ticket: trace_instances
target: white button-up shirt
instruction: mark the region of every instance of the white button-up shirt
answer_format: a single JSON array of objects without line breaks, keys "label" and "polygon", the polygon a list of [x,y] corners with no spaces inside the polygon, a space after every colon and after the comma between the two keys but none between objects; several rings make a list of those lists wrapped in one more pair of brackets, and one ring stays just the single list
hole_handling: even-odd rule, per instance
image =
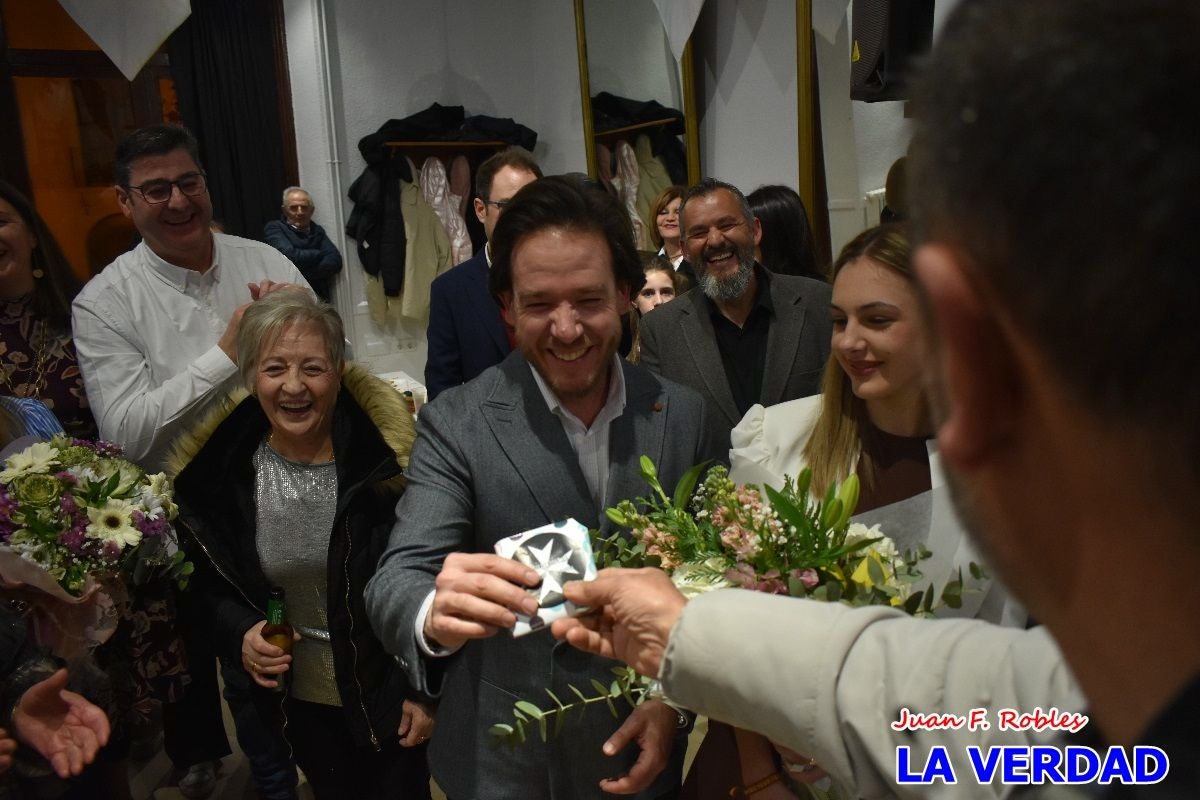
[{"label": "white button-up shirt", "polygon": [[251,300],[247,284],[264,280],[309,285],[291,262],[271,246],[233,236],[214,234],[213,265],[203,273],[175,266],[161,259],[144,242],[121,256],[85,285],[73,303],[73,333],[90,405],[103,438],[124,446],[127,456],[147,470],[162,470],[175,436],[239,383],[236,364],[216,345],[235,309]]}]

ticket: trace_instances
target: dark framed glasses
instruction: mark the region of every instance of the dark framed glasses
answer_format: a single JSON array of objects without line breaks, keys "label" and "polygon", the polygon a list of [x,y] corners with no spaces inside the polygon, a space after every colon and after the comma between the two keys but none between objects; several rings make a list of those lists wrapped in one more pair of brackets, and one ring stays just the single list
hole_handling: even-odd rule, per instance
[{"label": "dark framed glasses", "polygon": [[159,180],[148,181],[139,186],[126,186],[130,190],[135,190],[140,194],[144,201],[150,204],[162,204],[168,202],[172,195],[173,187],[177,187],[184,196],[197,196],[202,194],[207,190],[206,176],[199,172],[186,174],[175,181]]}]

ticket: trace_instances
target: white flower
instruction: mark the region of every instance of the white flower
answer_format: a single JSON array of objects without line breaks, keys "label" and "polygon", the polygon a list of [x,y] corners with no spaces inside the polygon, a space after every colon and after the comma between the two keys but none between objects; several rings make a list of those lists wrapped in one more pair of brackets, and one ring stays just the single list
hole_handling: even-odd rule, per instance
[{"label": "white flower", "polygon": [[850,545],[864,540],[871,539],[880,538],[884,536],[878,524],[874,525],[869,528],[860,523],[851,523],[848,528],[845,540],[845,544]]},{"label": "white flower", "polygon": [[127,501],[116,499],[109,499],[102,508],[89,507],[87,510],[89,521],[87,528],[87,537],[105,542],[115,542],[120,548],[137,545],[141,539],[141,534],[135,527],[132,515],[135,506]]},{"label": "white flower", "polygon": [[37,442],[24,450],[14,454],[8,458],[5,469],[0,472],[0,481],[8,482],[15,478],[26,474],[47,473],[58,457],[60,451],[44,442]]},{"label": "white flower", "polygon": [[149,517],[164,517],[169,520],[177,516],[178,510],[172,499],[173,491],[170,479],[163,472],[148,476],[148,483],[141,487],[141,501]]}]

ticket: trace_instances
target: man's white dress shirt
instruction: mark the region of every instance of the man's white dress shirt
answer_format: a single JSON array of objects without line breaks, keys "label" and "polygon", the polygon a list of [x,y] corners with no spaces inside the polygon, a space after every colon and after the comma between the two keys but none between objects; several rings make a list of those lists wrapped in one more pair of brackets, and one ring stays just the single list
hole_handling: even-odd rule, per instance
[{"label": "man's white dress shirt", "polygon": [[143,243],[118,258],[84,286],[73,305],[73,333],[90,405],[103,438],[124,446],[127,457],[150,471],[162,470],[175,436],[239,383],[236,364],[216,345],[236,308],[251,300],[248,284],[268,280],[309,286],[289,259],[267,244],[215,233],[213,265],[202,273],[168,264]]}]

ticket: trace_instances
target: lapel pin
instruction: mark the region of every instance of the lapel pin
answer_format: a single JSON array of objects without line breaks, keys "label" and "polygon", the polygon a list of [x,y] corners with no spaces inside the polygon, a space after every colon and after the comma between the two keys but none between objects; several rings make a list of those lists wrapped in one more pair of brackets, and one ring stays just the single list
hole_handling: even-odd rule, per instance
[{"label": "lapel pin", "polygon": [[660,412],[663,408],[663,404],[660,402],[655,402],[652,407],[653,412]]}]

